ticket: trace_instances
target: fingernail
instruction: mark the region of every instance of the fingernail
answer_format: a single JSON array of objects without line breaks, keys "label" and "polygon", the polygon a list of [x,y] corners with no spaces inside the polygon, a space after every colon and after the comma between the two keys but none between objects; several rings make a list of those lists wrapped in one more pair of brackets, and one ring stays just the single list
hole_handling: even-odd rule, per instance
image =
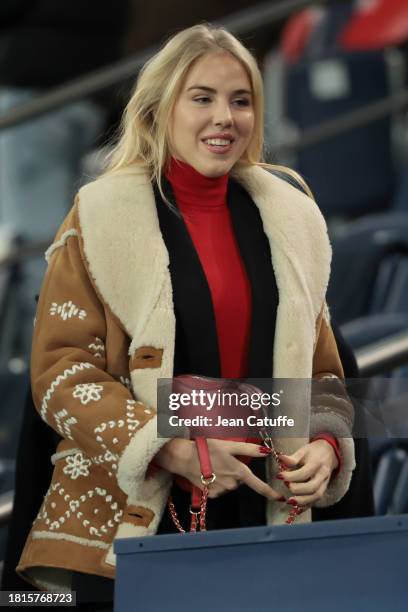
[{"label": "fingernail", "polygon": [[280,496],[282,497],[277,498],[277,501],[283,502],[287,500],[286,499],[284,496]]},{"label": "fingernail", "polygon": [[289,489],[290,482],[288,481],[284,481],[284,483]]},{"label": "fingernail", "polygon": [[287,502],[287,504],[294,506],[298,505],[297,504],[296,500],[295,500],[292,498],[290,498]]},{"label": "fingernail", "polygon": [[280,480],[284,480],[284,477],[280,474],[279,474],[275,477]]},{"label": "fingernail", "polygon": [[263,454],[268,454],[268,455],[273,451],[270,448],[263,446],[259,446],[259,452],[261,452]]}]

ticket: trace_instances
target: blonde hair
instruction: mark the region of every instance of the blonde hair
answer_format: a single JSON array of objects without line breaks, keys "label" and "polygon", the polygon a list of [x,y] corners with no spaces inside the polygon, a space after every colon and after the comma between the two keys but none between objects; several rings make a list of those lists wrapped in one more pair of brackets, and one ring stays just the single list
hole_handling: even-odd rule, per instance
[{"label": "blonde hair", "polygon": [[156,181],[163,198],[162,177],[170,158],[168,135],[168,127],[173,109],[189,69],[197,59],[208,53],[215,52],[228,52],[242,64],[246,71],[251,82],[255,123],[251,139],[245,152],[236,165],[258,165],[290,175],[310,194],[308,187],[297,173],[285,167],[263,163],[264,126],[263,122],[264,102],[262,77],[255,58],[245,46],[227,30],[207,24],[199,24],[181,31],[168,40],[164,47],[146,63],[140,72],[133,92],[123,114],[118,140],[107,157],[106,172],[112,172],[134,164],[142,165],[148,169],[151,179]]}]

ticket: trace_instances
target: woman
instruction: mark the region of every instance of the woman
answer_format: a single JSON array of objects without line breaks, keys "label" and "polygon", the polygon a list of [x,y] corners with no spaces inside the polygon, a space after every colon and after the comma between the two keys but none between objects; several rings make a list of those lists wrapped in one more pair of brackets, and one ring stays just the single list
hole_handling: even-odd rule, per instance
[{"label": "woman", "polygon": [[[304,507],[296,522],[310,522],[310,507],[334,505],[348,489],[354,464],[352,410],[341,384],[343,374],[324,301],[330,266],[330,249],[324,222],[313,200],[262,166],[262,80],[253,56],[227,31],[200,25],[178,33],[145,65],[124,115],[123,131],[104,176],[81,189],[74,206],[47,252],[49,266],[39,300],[32,353],[33,398],[42,418],[63,437],[52,459],[55,466],[52,481],[20,560],[18,571],[27,579],[44,588],[70,588],[78,573],[114,579],[113,539],[177,531],[165,506],[171,492],[182,522],[188,515],[188,494],[172,483],[175,474],[202,488],[200,466],[194,441],[156,438],[156,395],[158,378],[169,378],[184,373],[213,377],[330,378],[331,390],[309,411],[311,440],[288,439],[276,441],[284,471],[280,471],[261,445],[227,440],[207,441],[216,480],[209,488],[207,528],[285,523],[292,503]],[[238,455],[253,459],[249,465],[237,460]]]}]

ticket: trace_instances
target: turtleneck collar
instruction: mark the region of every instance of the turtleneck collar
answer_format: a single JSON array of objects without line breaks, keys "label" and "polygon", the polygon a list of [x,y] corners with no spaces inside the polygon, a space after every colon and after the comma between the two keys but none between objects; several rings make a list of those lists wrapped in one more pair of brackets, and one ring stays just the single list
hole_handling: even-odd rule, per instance
[{"label": "turtleneck collar", "polygon": [[218,210],[227,206],[226,202],[226,198],[228,182],[228,174],[218,177],[206,177],[185,162],[171,158],[169,170],[165,175],[171,184],[177,204],[181,211],[206,210]]}]

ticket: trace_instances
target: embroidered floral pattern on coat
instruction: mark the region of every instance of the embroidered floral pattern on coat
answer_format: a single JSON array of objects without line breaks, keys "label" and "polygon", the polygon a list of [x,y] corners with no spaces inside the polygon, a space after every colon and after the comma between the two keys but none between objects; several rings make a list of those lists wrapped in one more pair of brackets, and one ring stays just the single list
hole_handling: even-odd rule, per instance
[{"label": "embroidered floral pattern on coat", "polygon": [[91,460],[85,459],[82,453],[77,453],[73,455],[66,457],[66,465],[63,469],[64,473],[69,475],[72,480],[76,480],[79,476],[89,476],[89,467],[91,464]]},{"label": "embroidered floral pattern on coat", "polygon": [[74,398],[78,398],[83,405],[85,405],[92,401],[99,401],[103,390],[103,386],[95,383],[76,384],[72,395]]}]

